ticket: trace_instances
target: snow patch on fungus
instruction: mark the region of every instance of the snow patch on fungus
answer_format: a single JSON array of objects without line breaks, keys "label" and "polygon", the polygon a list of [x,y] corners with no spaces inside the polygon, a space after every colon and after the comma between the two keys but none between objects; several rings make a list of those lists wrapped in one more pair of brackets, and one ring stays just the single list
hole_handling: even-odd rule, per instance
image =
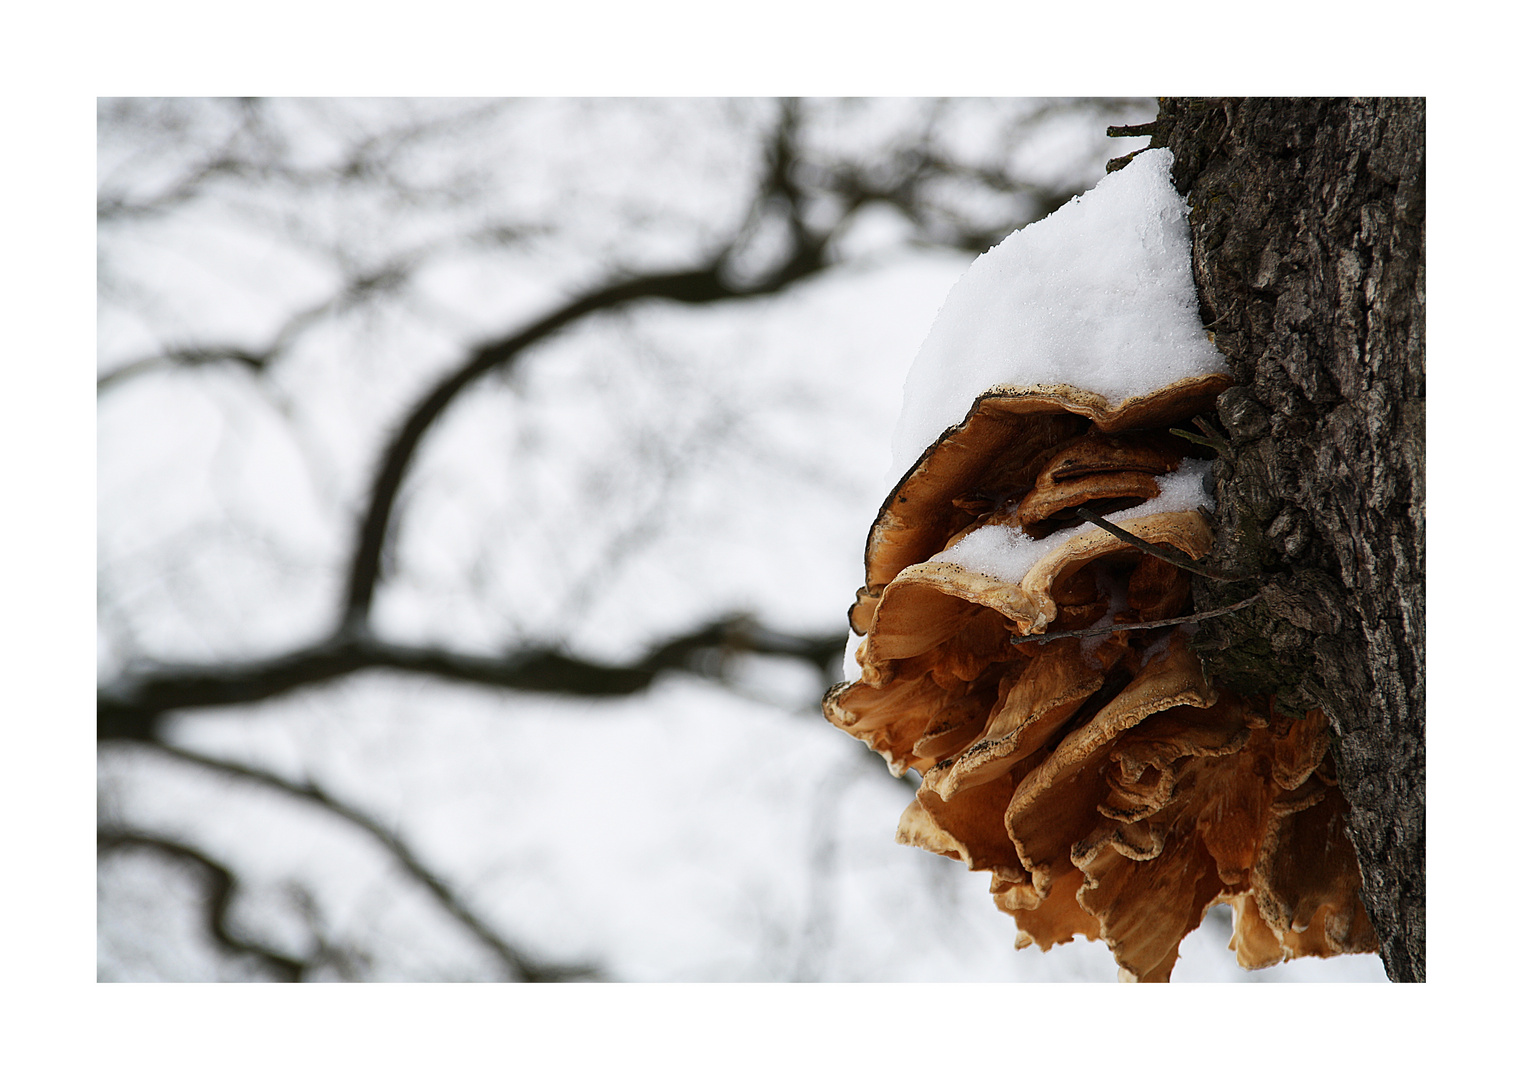
[{"label": "snow patch on fungus", "polygon": [[1146,151],[1043,220],[1029,224],[974,261],[949,294],[907,376],[903,410],[893,440],[893,480],[901,476],[945,429],[961,421],[971,401],[990,389],[1002,386],[1036,387],[1056,384],[1083,387],[1114,404],[1150,393],[1187,377],[1226,371],[1225,363],[1201,325],[1192,270],[1187,203],[1174,189],[1170,176],[1174,157],[1166,148]]},{"label": "snow patch on fungus", "polygon": [[[1019,582],[1037,561],[1077,537],[1100,530],[1097,525],[1087,524],[1038,539],[1025,534],[1017,525],[991,524],[977,529],[930,560],[947,562],[1006,582]],[[1131,519],[1160,513],[1214,509],[1214,498],[1208,489],[1212,465],[1208,461],[1192,459],[1184,462],[1176,472],[1158,478],[1160,495],[1135,507],[1104,515],[1105,520],[1120,524]]]}]

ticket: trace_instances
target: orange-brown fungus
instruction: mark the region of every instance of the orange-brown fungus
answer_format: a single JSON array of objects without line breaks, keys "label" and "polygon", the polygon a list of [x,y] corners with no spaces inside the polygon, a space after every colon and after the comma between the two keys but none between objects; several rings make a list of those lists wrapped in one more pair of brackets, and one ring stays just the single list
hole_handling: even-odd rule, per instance
[{"label": "orange-brown fungus", "polygon": [[[1166,429],[1207,406],[1225,384],[1218,379],[1177,384],[1112,413],[1071,387],[987,394],[919,460],[886,501],[869,536],[866,583],[851,611],[861,678],[834,687],[825,700],[826,717],[882,754],[895,774],[917,770],[921,788],[899,823],[898,840],[991,872],[993,901],[1017,922],[1017,946],[1051,947],[1079,936],[1106,941],[1127,980],[1167,981],[1182,939],[1220,902],[1234,911],[1233,949],[1243,967],[1257,968],[1295,957],[1373,951],[1378,944],[1358,897],[1361,876],[1342,822],[1348,808],[1335,780],[1327,721],[1315,708],[1301,719],[1279,715],[1268,700],[1245,700],[1209,684],[1183,626],[1137,627],[1191,612],[1189,573],[1077,518],[1080,506],[1105,514],[1157,498],[1160,479],[1179,469],[1193,449]],[[933,557],[988,524],[1004,526],[1048,545],[1014,581]],[[1196,559],[1212,546],[1209,520],[1195,509],[1147,513],[1144,506],[1124,527],[1142,539]],[[1108,633],[1033,642],[1019,639],[1044,633],[1098,628]]]}]

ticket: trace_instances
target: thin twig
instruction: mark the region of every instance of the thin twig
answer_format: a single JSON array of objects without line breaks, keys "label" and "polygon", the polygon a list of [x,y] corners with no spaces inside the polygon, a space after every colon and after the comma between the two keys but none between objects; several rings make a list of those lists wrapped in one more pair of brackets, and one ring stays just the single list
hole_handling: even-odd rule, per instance
[{"label": "thin twig", "polygon": [[1024,636],[1012,635],[1011,642],[1035,644],[1063,638],[1097,636],[1123,631],[1160,628],[1199,621],[1220,616],[1246,607],[1260,599],[1262,593],[1256,593],[1247,599],[1225,607],[1204,612],[1193,613],[1169,619],[1138,623],[1115,623],[1105,626]]},{"label": "thin twig", "polygon": [[1187,571],[1213,580],[1230,583],[1246,580],[1242,575],[1225,575],[1206,568],[1196,561],[1179,555],[1164,547],[1150,543],[1117,526],[1085,507],[1080,507],[1075,512],[1081,519],[1096,525],[1123,541],[1156,558]]},{"label": "thin twig", "polygon": [[1192,418],[1192,423],[1207,437],[1223,445],[1228,445],[1227,437],[1220,431],[1216,429],[1204,415],[1198,415]]},{"label": "thin twig", "polygon": [[1213,441],[1180,428],[1169,428],[1169,433],[1175,436],[1186,440],[1197,445],[1206,447],[1220,454],[1223,453],[1223,447]]},{"label": "thin twig", "polygon": [[1204,324],[1204,328],[1208,331],[1214,332],[1217,327],[1228,318],[1239,312],[1241,305],[1239,301],[1235,300],[1228,306],[1226,311],[1211,322]]},{"label": "thin twig", "polygon": [[1204,446],[1216,452],[1219,456],[1228,460],[1232,460],[1231,448],[1225,437],[1215,430],[1204,417],[1196,416],[1193,421],[1203,434],[1196,434],[1180,428],[1169,428],[1170,433],[1198,445]]},{"label": "thin twig", "polygon": [[1129,164],[1141,151],[1139,150],[1114,158],[1108,160],[1105,167],[1107,174],[1117,171]]}]

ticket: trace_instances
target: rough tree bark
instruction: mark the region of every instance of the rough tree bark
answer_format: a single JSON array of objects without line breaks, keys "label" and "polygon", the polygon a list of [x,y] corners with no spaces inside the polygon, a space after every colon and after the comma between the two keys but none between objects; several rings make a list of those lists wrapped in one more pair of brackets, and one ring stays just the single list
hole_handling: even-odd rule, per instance
[{"label": "rough tree bark", "polygon": [[1211,673],[1223,683],[1248,693],[1273,693],[1282,708],[1297,712],[1320,706],[1332,723],[1339,780],[1352,809],[1347,824],[1363,871],[1363,902],[1382,941],[1381,956],[1393,981],[1425,981],[1425,606],[1424,101],[1420,99],[1162,99],[1151,144],[1173,150],[1175,186],[1189,198],[1195,271],[1203,317],[1238,381],[1217,403],[1225,438],[1217,469],[1217,566],[1248,573],[1252,580],[1231,586],[1198,578],[1196,605],[1213,609],[1262,591],[1262,600],[1233,615],[1204,622],[1196,639]]}]

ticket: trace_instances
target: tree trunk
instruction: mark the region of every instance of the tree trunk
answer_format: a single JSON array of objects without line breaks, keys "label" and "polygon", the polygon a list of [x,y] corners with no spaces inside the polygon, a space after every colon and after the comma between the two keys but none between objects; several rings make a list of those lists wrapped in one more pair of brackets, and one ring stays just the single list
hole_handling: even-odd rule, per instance
[{"label": "tree trunk", "polygon": [[1425,981],[1425,608],[1424,101],[1420,99],[1162,99],[1151,143],[1174,151],[1174,182],[1189,200],[1195,272],[1202,314],[1238,382],[1217,403],[1227,445],[1217,464],[1217,566],[1253,575],[1238,586],[1197,579],[1197,608],[1215,608],[1262,591],[1262,599],[1239,613],[1203,622],[1196,640],[1210,672],[1225,685],[1249,694],[1272,693],[1285,712],[1320,707],[1332,723],[1338,779],[1352,809],[1347,824],[1363,871],[1363,903],[1382,941],[1381,956],[1393,981]]}]

